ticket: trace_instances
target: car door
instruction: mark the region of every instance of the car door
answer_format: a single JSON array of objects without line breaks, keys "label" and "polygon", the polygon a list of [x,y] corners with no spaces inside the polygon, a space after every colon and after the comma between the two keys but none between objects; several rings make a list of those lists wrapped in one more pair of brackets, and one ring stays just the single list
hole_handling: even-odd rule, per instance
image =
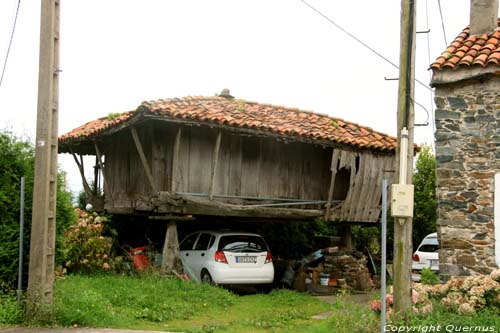
[{"label": "car door", "polygon": [[214,259],[209,254],[207,250],[213,242],[214,236],[208,233],[202,232],[196,242],[192,255],[191,261],[193,265],[193,273],[196,274],[197,278],[201,280],[201,270],[207,266],[207,262]]},{"label": "car door", "polygon": [[193,260],[194,256],[193,257],[194,251],[194,247],[198,238],[200,234],[199,232],[188,235],[179,245],[181,262],[182,262],[185,273],[192,279],[199,282],[199,277],[195,271],[195,260]]}]

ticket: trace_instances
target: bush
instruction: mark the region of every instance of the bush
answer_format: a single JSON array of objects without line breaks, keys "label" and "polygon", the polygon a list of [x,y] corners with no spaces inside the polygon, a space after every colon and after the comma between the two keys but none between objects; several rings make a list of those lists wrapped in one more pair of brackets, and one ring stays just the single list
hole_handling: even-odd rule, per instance
[{"label": "bush", "polygon": [[17,324],[21,322],[23,317],[23,313],[21,305],[17,301],[15,293],[10,292],[8,293],[0,293],[0,325],[10,325]]},{"label": "bush", "polygon": [[429,268],[423,268],[421,271],[421,283],[425,285],[435,285],[439,283],[440,281],[439,276],[433,271]]},{"label": "bush", "polygon": [[[20,139],[7,132],[0,132],[0,263],[0,290],[7,290],[16,288],[18,265],[20,198],[20,178],[25,176],[25,203],[24,218],[25,224],[24,229],[23,246],[25,250],[23,258],[24,270],[23,282],[25,286],[27,281],[32,211],[33,181],[34,175],[34,146],[28,139]],[[65,229],[74,219],[71,194],[66,190],[64,180],[65,176],[64,172],[58,171],[56,226],[56,262],[61,263],[60,241]]]},{"label": "bush", "polygon": [[111,250],[113,243],[112,238],[103,236],[107,219],[105,216],[100,215],[95,212],[90,214],[77,208],[76,212],[78,216],[77,222],[67,228],[65,233],[65,237],[62,242],[62,251],[65,261],[64,265],[67,270],[71,272],[82,273],[93,273],[112,269],[113,263]]}]

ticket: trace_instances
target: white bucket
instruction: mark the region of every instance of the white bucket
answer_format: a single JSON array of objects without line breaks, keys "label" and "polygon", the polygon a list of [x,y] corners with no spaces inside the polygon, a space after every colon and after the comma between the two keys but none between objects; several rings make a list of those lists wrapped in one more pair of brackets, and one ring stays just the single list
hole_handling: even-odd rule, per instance
[{"label": "white bucket", "polygon": [[329,282],[329,277],[321,277],[320,280],[320,284],[324,286],[328,286]]}]

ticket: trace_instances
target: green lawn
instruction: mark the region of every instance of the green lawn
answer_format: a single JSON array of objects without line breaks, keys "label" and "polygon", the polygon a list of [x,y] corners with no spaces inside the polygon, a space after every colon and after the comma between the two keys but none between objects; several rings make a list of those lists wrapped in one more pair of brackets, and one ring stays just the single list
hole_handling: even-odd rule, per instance
[{"label": "green lawn", "polygon": [[[85,276],[70,276],[57,281],[55,289],[54,314],[52,325],[63,326],[100,327],[178,331],[187,332],[332,332],[332,325],[338,325],[328,320],[311,319],[311,316],[329,311],[336,311],[341,315],[341,306],[324,303],[307,294],[301,294],[287,290],[277,290],[267,294],[258,294],[239,296],[227,290],[212,286],[157,276],[122,276],[104,275],[91,277]],[[378,319],[366,309],[361,310],[367,318],[373,321]]]},{"label": "green lawn", "polygon": [[[27,322],[23,320],[22,312],[15,300],[15,294],[0,294],[0,328],[31,325],[40,326],[70,327],[76,325],[80,327],[100,327],[171,331],[176,332],[226,332],[230,333],[237,332],[260,333],[269,332],[328,333],[362,333],[379,332],[380,317],[369,310],[367,304],[355,304],[346,296],[338,297],[334,304],[330,304],[306,294],[287,290],[276,290],[268,294],[256,294],[240,296],[222,288],[164,277],[155,274],[134,276],[109,275],[95,276],[71,275],[56,281],[54,302],[51,318],[45,317],[43,321]],[[463,316],[445,309],[436,300],[434,311],[430,314],[419,316],[411,316],[406,323],[396,321],[391,324],[401,327],[428,327],[439,324],[443,327],[450,325],[449,332],[459,332],[462,326],[486,328],[498,332],[500,325],[500,310],[495,308],[484,309],[473,316]],[[327,319],[313,319],[311,316],[327,312],[331,314]]]}]

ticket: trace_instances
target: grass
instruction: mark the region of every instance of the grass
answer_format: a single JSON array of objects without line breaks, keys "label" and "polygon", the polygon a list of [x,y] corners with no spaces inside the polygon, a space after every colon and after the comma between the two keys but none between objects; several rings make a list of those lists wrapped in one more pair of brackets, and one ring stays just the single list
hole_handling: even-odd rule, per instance
[{"label": "grass", "polygon": [[310,316],[330,310],[329,305],[306,294],[300,294],[286,290],[276,290],[267,295],[259,294],[240,296],[221,288],[152,275],[140,276],[122,276],[104,275],[91,277],[85,276],[70,276],[56,282],[54,305],[54,320],[50,325],[63,326],[101,327],[179,331],[186,332],[309,332],[312,326],[319,327],[321,323]]},{"label": "grass", "polygon": [[[0,328],[24,325],[67,327],[76,325],[80,327],[99,327],[156,330],[166,330],[174,332],[203,333],[221,332],[260,333],[274,332],[323,333],[331,332],[344,333],[379,332],[380,317],[368,309],[368,305],[361,305],[350,302],[346,296],[339,296],[332,305],[308,295],[286,290],[276,290],[267,295],[259,294],[240,296],[221,288],[150,274],[138,276],[128,276],[108,275],[94,276],[72,275],[56,281],[52,319],[34,323],[23,321],[22,311],[15,299],[15,294],[0,295]],[[500,329],[500,310],[491,308],[480,311],[475,316],[464,316],[453,313],[441,307],[436,302],[433,313],[422,316],[411,316],[406,323],[394,321],[391,327],[420,327],[440,324],[443,329],[448,325],[455,327],[472,327],[493,328],[494,332]],[[324,320],[313,319],[312,315],[331,311],[331,316]]]}]

